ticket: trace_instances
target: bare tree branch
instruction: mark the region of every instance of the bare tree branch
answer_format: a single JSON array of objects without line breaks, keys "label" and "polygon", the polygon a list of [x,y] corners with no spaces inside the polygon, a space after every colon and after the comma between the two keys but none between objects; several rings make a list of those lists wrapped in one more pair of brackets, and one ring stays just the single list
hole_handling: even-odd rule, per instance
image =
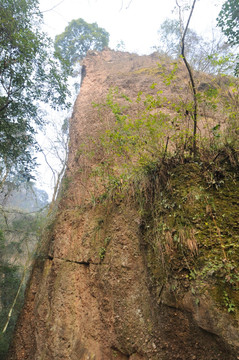
[{"label": "bare tree branch", "polygon": [[133,0],[130,0],[126,8],[127,10],[129,8]]},{"label": "bare tree branch", "polygon": [[[130,0],[128,4],[129,5],[126,5],[125,9],[127,10],[130,6],[133,0]],[[120,10],[121,12],[124,6],[124,0],[121,1],[121,6]]]},{"label": "bare tree branch", "polygon": [[63,3],[65,0],[63,0],[61,1],[55,5],[51,8],[47,10],[43,11],[40,12],[43,13],[48,12],[53,10]]}]

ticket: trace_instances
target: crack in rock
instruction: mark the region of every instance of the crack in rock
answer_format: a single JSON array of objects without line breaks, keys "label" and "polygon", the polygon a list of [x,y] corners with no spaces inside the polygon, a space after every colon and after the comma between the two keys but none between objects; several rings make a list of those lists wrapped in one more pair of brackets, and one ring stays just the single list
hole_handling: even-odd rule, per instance
[{"label": "crack in rock", "polygon": [[100,265],[100,263],[94,263],[90,261],[79,261],[67,259],[58,258],[54,258],[53,256],[48,255],[47,259],[52,261],[55,260],[59,260],[65,262],[77,264],[79,265],[90,266],[90,264],[96,265]]}]

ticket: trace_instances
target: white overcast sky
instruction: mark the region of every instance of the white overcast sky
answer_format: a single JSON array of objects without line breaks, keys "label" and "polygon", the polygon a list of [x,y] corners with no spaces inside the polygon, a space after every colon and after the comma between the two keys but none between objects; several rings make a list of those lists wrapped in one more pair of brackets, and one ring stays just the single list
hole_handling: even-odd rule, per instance
[{"label": "white overcast sky", "polygon": [[[90,23],[95,22],[110,33],[110,47],[113,48],[122,40],[125,44],[125,49],[130,52],[136,52],[140,54],[148,54],[152,52],[152,47],[157,45],[157,31],[165,18],[172,17],[172,11],[175,5],[175,0],[62,0],[40,0],[40,8],[43,12],[57,6],[50,11],[44,12],[45,31],[52,37],[63,32],[65,28],[71,20],[81,18]],[[216,17],[224,0],[198,0],[195,6],[195,10],[191,22],[191,26],[200,33],[207,33],[209,37],[213,26],[216,22]],[[182,5],[183,0],[178,0]]]}]

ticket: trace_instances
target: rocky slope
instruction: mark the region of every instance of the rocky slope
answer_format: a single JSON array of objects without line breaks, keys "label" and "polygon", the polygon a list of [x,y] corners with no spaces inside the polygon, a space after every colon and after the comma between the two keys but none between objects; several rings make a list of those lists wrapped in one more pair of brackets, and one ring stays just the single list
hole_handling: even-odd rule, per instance
[{"label": "rocky slope", "polygon": [[[186,74],[180,66],[173,86],[169,86],[170,75],[158,67],[158,55],[140,56],[106,50],[101,53],[90,52],[84,62],[84,78],[71,120],[69,161],[55,220],[49,227],[29,283],[24,307],[20,316],[8,360],[39,359],[100,360],[114,359],[147,360],[186,359],[209,360],[236,360],[239,355],[238,302],[238,290],[236,266],[227,273],[222,264],[232,264],[239,260],[232,250],[224,259],[227,233],[230,239],[237,237],[239,206],[237,192],[238,177],[227,160],[232,157],[221,152],[216,158],[225,169],[224,182],[217,178],[220,190],[210,187],[206,169],[200,164],[189,160],[183,161],[182,156],[166,161],[166,152],[175,146],[167,140],[172,136],[172,127],[164,128],[162,137],[164,162],[151,168],[131,183],[119,169],[124,169],[124,162],[119,155],[112,167],[103,167],[110,158],[106,148],[97,140],[107,129],[111,129],[116,118],[120,119],[126,98],[134,99],[127,108],[130,118],[146,109],[139,99],[139,92],[154,93],[160,90],[168,98],[161,101],[170,103],[180,91],[182,101],[186,102],[190,95]],[[150,109],[150,118],[159,110],[167,121],[175,116],[176,108],[157,103],[156,107]],[[113,104],[110,96],[105,100],[111,88],[118,86],[118,105]],[[134,168],[138,154],[134,154],[130,168]],[[213,124],[213,116],[208,109],[207,119]],[[233,250],[236,245],[231,239],[229,249]],[[232,285],[223,282],[229,275]],[[164,65],[173,68],[165,59]],[[224,237],[222,246],[220,232]],[[219,211],[223,205],[223,215]],[[205,264],[212,264],[208,269]]]}]

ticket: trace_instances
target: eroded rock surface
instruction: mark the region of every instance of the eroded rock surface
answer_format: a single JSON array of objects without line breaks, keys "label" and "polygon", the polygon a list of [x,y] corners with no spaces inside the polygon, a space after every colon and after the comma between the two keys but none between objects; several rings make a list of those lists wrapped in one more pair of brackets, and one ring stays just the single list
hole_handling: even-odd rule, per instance
[{"label": "eroded rock surface", "polygon": [[[139,57],[131,54],[114,52],[106,50],[102,53],[91,52],[84,62],[86,73],[74,110],[71,122],[70,139],[70,152],[65,184],[65,191],[59,204],[58,215],[49,236],[47,249],[36,262],[26,297],[26,301],[17,326],[15,337],[8,360],[56,360],[61,359],[68,360],[125,360],[194,360],[237,360],[238,342],[238,323],[235,317],[224,312],[225,326],[217,323],[223,319],[206,294],[199,305],[195,306],[193,297],[186,290],[179,300],[172,296],[170,285],[159,284],[154,288],[155,283],[147,263],[147,251],[141,231],[141,219],[137,210],[127,201],[109,202],[98,202],[90,172],[97,162],[102,161],[101,154],[97,150],[91,158],[82,151],[82,144],[88,144],[87,150],[89,154],[94,148],[93,139],[104,124],[113,120],[111,117],[101,120],[97,108],[92,107],[92,103],[102,103],[111,86],[117,86],[132,98],[136,98],[139,91],[148,91],[155,78],[155,72],[145,71],[156,67],[159,60],[157,55]],[[162,90],[168,91],[162,80]],[[185,78],[182,72],[181,87]]]}]

